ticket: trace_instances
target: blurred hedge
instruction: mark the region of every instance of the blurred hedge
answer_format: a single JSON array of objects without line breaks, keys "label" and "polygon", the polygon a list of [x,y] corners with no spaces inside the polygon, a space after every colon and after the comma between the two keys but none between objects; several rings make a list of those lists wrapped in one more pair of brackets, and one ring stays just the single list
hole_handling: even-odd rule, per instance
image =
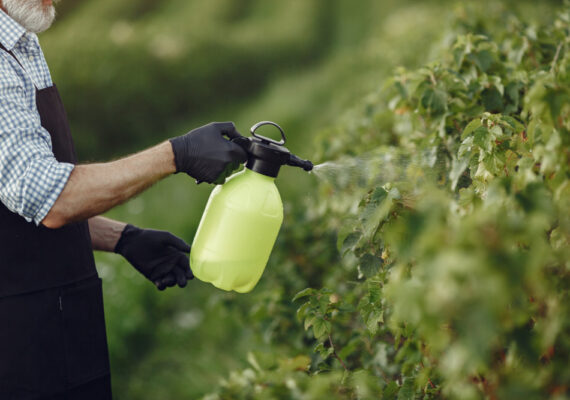
[{"label": "blurred hedge", "polygon": [[260,91],[270,79],[282,73],[301,68],[322,58],[334,42],[337,2],[322,0],[296,0],[269,5],[259,0],[170,1],[160,2],[126,0],[84,2],[71,5],[44,40],[44,48],[70,115],[81,159],[115,156],[184,132],[177,131],[184,123],[214,109],[218,110],[249,98]]}]

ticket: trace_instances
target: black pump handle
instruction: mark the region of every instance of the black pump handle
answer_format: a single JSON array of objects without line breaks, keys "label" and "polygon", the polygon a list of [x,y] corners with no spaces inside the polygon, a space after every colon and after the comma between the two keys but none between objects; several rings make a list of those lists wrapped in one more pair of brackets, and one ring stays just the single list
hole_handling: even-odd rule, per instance
[{"label": "black pump handle", "polygon": [[[285,144],[286,140],[286,138],[283,129],[277,124],[271,121],[262,121],[257,123],[251,127],[250,131],[252,135],[253,136],[266,142],[281,146]],[[256,134],[255,131],[260,127],[264,125],[272,125],[276,127],[277,127],[281,134],[282,140],[278,141]]]}]

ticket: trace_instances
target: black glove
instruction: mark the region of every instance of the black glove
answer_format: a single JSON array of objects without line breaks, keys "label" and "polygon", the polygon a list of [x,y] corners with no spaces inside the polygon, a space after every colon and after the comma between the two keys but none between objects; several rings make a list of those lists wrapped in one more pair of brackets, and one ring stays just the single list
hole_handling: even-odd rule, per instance
[{"label": "black glove", "polygon": [[184,172],[196,179],[198,183],[202,181],[219,184],[224,183],[226,178],[241,164],[247,160],[247,154],[240,146],[222,136],[226,135],[229,139],[240,137],[233,122],[214,122],[191,131],[184,135],[170,139],[174,154],[177,172]]},{"label": "black glove", "polygon": [[124,229],[119,240],[116,245],[114,252],[122,255],[141,273],[161,290],[177,284],[181,287],[185,287],[188,279],[193,279],[194,277],[189,265],[188,253],[190,252],[190,246],[181,239],[169,232],[147,229],[141,229],[132,225],[128,224]]}]

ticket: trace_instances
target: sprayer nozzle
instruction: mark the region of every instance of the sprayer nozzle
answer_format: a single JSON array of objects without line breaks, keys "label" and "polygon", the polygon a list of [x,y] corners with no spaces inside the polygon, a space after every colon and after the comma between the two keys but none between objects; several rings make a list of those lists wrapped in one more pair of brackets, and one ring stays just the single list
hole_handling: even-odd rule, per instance
[{"label": "sprayer nozzle", "polygon": [[306,171],[311,171],[313,168],[313,164],[311,161],[307,160],[300,159],[300,158],[292,154],[290,156],[289,162],[288,160],[287,165],[292,166],[300,167]]},{"label": "sprayer nozzle", "polygon": [[306,171],[308,172],[312,170],[313,168],[314,167],[312,162],[308,160],[303,160],[303,164],[302,168]]}]

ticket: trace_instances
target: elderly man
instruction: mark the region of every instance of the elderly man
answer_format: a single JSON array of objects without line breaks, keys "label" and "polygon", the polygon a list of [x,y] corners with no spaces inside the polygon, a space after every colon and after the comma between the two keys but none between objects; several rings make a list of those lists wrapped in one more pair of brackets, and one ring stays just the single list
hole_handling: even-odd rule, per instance
[{"label": "elderly man", "polygon": [[103,400],[111,398],[110,379],[100,280],[95,269],[92,250],[114,251],[122,255],[139,271],[160,289],[178,284],[182,288],[192,276],[188,260],[189,246],[182,240],[167,232],[144,229],[98,216],[142,191],[157,181],[175,172],[185,172],[199,181],[222,182],[246,157],[244,151],[229,139],[240,136],[232,123],[212,123],[133,155],[108,163],[78,165],[63,105],[53,83],[36,35],[51,26],[55,13],[52,0],[0,0],[0,399],[92,399]]}]

